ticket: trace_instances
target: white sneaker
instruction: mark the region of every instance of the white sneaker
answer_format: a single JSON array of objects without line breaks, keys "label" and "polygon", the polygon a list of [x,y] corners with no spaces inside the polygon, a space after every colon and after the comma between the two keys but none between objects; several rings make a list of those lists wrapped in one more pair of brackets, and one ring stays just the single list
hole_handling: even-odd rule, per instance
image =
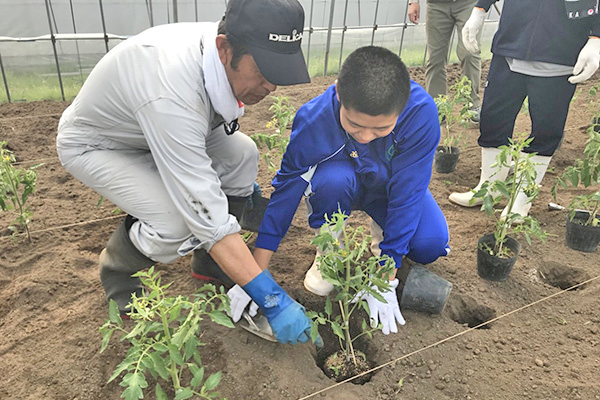
[{"label": "white sneaker", "polygon": [[311,267],[307,272],[305,276],[304,282],[304,286],[308,291],[320,296],[327,296],[333,289],[333,285],[322,278],[321,272],[318,270],[319,264],[317,258],[320,252],[317,252],[317,255]]}]

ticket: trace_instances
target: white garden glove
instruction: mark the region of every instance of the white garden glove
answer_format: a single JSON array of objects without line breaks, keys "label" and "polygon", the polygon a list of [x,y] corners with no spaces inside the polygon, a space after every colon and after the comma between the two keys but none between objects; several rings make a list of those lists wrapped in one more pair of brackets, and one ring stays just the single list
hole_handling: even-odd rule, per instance
[{"label": "white garden glove", "polygon": [[[369,307],[371,326],[374,328],[378,326],[379,322],[383,324],[382,333],[387,336],[390,332],[397,333],[398,331],[396,323],[401,325],[405,325],[405,320],[400,311],[396,291],[399,282],[397,278],[392,281],[390,281],[390,291],[386,292],[380,292],[380,295],[385,299],[387,303],[381,302],[371,295],[367,294],[361,297],[367,302]],[[361,298],[360,294],[357,298]]]},{"label": "white garden glove", "polygon": [[465,24],[462,30],[462,38],[464,46],[468,52],[475,54],[479,52],[479,46],[477,38],[480,31],[484,23],[487,12],[481,8],[475,7],[472,11],[471,15]]},{"label": "white garden glove", "polygon": [[600,64],[600,38],[594,37],[590,37],[585,45],[581,50],[578,56],[578,58],[573,70],[573,76],[569,77],[568,79],[570,83],[575,84],[582,83],[591,77],[597,70]]},{"label": "white garden glove", "polygon": [[230,299],[230,316],[233,320],[234,323],[238,322],[241,318],[242,314],[250,302],[249,312],[249,316],[254,317],[257,313],[258,309],[258,305],[253,301],[251,301],[251,297],[238,285],[236,283],[227,293]]}]

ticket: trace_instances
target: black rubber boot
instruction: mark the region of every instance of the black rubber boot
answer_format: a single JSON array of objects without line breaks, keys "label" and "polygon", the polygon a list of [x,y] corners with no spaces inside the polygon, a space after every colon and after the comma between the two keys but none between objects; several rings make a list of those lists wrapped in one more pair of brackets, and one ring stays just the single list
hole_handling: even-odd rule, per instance
[{"label": "black rubber boot", "polygon": [[142,286],[139,278],[130,277],[132,274],[155,264],[155,262],[144,255],[135,247],[129,238],[129,230],[135,219],[128,215],[123,222],[111,236],[106,246],[102,251],[100,255],[100,277],[106,293],[107,300],[113,299],[117,303],[121,316],[125,315],[130,311],[127,306],[130,302],[132,293],[136,293],[138,297],[142,297]]},{"label": "black rubber boot", "polygon": [[235,284],[222,270],[209,254],[204,249],[199,249],[194,251],[191,264],[192,276],[197,279],[207,282],[213,283],[217,285],[222,285],[227,289],[232,288]]},{"label": "black rubber boot", "polygon": [[[229,213],[236,217],[242,229],[254,232],[258,232],[259,227],[270,199],[262,197],[259,193],[253,195],[250,197],[242,197],[228,196]],[[248,207],[250,198],[251,207]]]}]

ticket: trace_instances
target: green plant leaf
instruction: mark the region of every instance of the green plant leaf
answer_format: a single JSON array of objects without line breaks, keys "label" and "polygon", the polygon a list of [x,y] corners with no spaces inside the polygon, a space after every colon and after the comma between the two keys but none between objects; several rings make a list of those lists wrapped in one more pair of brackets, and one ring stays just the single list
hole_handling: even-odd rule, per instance
[{"label": "green plant leaf", "polygon": [[171,360],[180,366],[184,364],[184,361],[176,345],[172,343],[171,342],[168,346],[169,351],[169,355],[171,358]]},{"label": "green plant leaf", "polygon": [[345,338],[343,330],[339,324],[340,323],[332,322],[331,325],[332,331],[333,329],[334,334],[341,338],[343,340],[345,340]]},{"label": "green plant leaf", "polygon": [[111,337],[115,330],[115,328],[114,328],[107,330],[103,335],[100,352],[103,352],[107,347],[111,338]]},{"label": "green plant leaf", "polygon": [[128,358],[125,358],[115,369],[107,382],[108,383],[109,383],[119,376],[119,375],[130,367],[135,361]]},{"label": "green plant leaf", "polygon": [[121,396],[127,400],[137,400],[143,398],[143,394],[142,389],[147,388],[148,384],[143,374],[137,372],[126,375],[123,379],[122,385],[127,387],[126,388]]},{"label": "green plant leaf", "polygon": [[203,387],[203,389],[207,391],[211,391],[215,388],[216,388],[219,383],[221,379],[222,373],[221,371],[218,372],[213,374],[208,377]]},{"label": "green plant leaf", "polygon": [[199,365],[193,364],[188,364],[189,369],[193,376],[192,380],[190,381],[190,385],[195,388],[201,386],[204,378],[204,370],[205,372],[204,366],[200,367],[197,366]]},{"label": "green plant leaf", "polygon": [[235,326],[229,317],[224,313],[220,311],[214,310],[209,313],[209,316],[212,321],[220,325],[230,328],[235,328]]},{"label": "green plant leaf", "polygon": [[191,388],[187,387],[186,387],[177,392],[177,393],[174,399],[175,400],[183,400],[188,399],[194,396],[193,390]]},{"label": "green plant leaf", "polygon": [[159,383],[156,383],[155,390],[156,399],[159,400],[168,400],[167,394],[166,393],[162,388]]},{"label": "green plant leaf", "polygon": [[152,352],[148,354],[152,359],[154,363],[154,366],[156,371],[162,379],[168,380],[169,378],[169,373],[166,366],[165,361],[159,354],[155,352]]},{"label": "green plant leaf", "polygon": [[114,323],[118,325],[120,327],[123,325],[122,318],[121,318],[117,303],[112,299],[110,299],[109,304],[109,320]]}]

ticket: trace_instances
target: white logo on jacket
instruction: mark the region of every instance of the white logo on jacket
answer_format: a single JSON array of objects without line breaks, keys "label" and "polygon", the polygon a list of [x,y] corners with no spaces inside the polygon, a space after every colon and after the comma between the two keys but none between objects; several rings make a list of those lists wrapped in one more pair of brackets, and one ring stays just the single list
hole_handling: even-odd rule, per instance
[{"label": "white logo on jacket", "polygon": [[269,39],[270,41],[279,42],[287,42],[291,43],[293,42],[300,41],[302,38],[302,32],[298,33],[297,30],[294,29],[291,34],[292,35],[282,35],[274,33],[269,33]]}]

